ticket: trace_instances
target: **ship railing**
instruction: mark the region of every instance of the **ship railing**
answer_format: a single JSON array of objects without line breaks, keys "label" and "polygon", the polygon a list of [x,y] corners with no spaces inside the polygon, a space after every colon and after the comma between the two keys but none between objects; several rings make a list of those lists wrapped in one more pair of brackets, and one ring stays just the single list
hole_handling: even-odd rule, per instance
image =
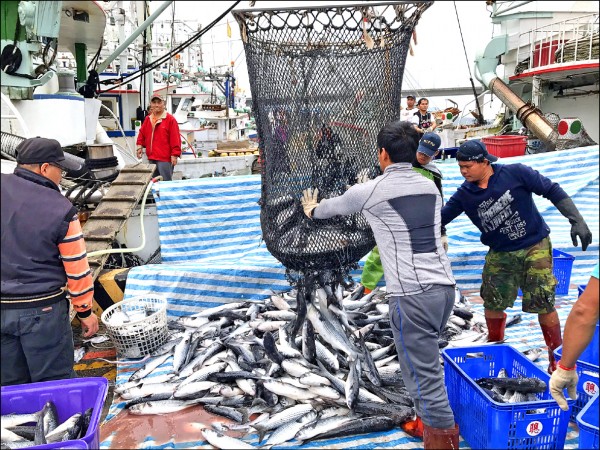
[{"label": "ship railing", "polygon": [[557,22],[534,29],[520,35],[519,42],[528,42],[529,44],[518,48],[517,62],[528,63],[527,70],[539,70],[544,67],[558,64],[569,63],[569,64],[593,60],[598,60],[599,38],[599,13],[593,13]]}]

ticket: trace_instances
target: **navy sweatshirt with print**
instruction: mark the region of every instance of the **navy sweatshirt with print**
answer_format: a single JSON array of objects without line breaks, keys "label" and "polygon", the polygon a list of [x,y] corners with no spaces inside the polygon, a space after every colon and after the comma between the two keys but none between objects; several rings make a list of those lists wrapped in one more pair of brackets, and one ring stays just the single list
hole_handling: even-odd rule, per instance
[{"label": "navy sweatshirt with print", "polygon": [[568,197],[566,193],[559,185],[528,166],[521,164],[492,164],[494,174],[490,177],[487,188],[483,189],[476,184],[466,181],[459,187],[457,191],[442,208],[442,224],[445,225],[464,212],[481,232],[481,242],[496,251],[513,251],[527,248],[539,242],[550,234],[550,229],[543,219],[534,202],[532,194],[540,195],[555,204]]}]

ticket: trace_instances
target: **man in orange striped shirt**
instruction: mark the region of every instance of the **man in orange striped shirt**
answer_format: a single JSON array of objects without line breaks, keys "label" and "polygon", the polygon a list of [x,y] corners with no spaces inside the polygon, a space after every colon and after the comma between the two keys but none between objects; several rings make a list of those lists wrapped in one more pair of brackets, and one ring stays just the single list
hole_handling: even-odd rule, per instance
[{"label": "man in orange striped shirt", "polygon": [[25,140],[17,148],[17,167],[13,173],[1,175],[1,289],[1,385],[10,385],[76,377],[73,367],[74,355],[73,337],[69,317],[69,298],[82,325],[84,337],[93,336],[98,330],[98,317],[91,311],[94,292],[83,236],[76,209],[61,193],[58,187],[65,170],[78,170],[77,164],[66,159],[59,141],[37,137]]}]

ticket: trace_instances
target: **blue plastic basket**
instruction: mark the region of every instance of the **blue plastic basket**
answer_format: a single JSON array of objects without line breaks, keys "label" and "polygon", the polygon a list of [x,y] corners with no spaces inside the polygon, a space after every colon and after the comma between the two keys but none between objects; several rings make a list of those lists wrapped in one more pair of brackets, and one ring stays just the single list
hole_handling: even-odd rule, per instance
[{"label": "blue plastic basket", "polygon": [[[595,334],[591,342],[582,353],[577,361],[577,365],[576,370],[579,377],[577,388],[578,397],[573,406],[571,412],[571,420],[575,420],[577,415],[584,407],[588,403],[589,399],[599,392],[600,381],[599,372],[600,369],[598,363],[600,355],[599,347],[600,339],[600,321],[596,326]],[[562,355],[562,345],[554,351],[555,358],[558,362]]]},{"label": "blue plastic basket", "polygon": [[[572,270],[575,257],[565,252],[553,248],[553,274],[557,280],[557,283],[555,291],[556,295],[567,295],[569,289]],[[518,291],[518,296],[522,296],[522,292],[520,288]]]},{"label": "blue plastic basket", "polygon": [[41,410],[48,400],[52,400],[55,404],[60,424],[76,413],[83,413],[87,408],[94,407],[86,435],[81,439],[30,447],[32,449],[95,449],[99,448],[99,424],[103,406],[108,390],[108,379],[101,377],[89,377],[33,383],[1,387],[1,415],[12,413],[29,413]]},{"label": "blue plastic basket", "polygon": [[579,427],[579,449],[599,449],[599,416],[598,412],[599,404],[599,394],[597,393],[586,405],[577,416],[576,420]]},{"label": "blue plastic basket", "polygon": [[502,368],[506,369],[509,377],[537,377],[548,384],[550,376],[510,345],[498,344],[456,348],[447,348],[442,351],[445,369],[445,382],[450,404],[462,435],[472,448],[525,449],[550,449],[563,447],[569,422],[569,413],[560,409],[548,391],[536,395],[539,400],[534,402],[510,403],[499,403],[492,400],[474,380],[483,377],[495,377]]}]

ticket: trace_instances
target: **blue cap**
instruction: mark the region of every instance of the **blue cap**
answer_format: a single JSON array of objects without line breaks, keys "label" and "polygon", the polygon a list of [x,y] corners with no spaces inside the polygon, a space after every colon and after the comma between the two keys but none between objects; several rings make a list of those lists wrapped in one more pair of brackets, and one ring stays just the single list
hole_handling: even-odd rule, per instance
[{"label": "blue cap", "polygon": [[457,161],[482,161],[486,159],[491,162],[495,162],[499,159],[496,156],[489,154],[485,145],[482,141],[476,140],[469,140],[460,145],[456,157]]},{"label": "blue cap", "polygon": [[432,158],[438,150],[441,145],[441,139],[437,133],[427,132],[422,137],[419,142],[417,152],[423,153]]}]

